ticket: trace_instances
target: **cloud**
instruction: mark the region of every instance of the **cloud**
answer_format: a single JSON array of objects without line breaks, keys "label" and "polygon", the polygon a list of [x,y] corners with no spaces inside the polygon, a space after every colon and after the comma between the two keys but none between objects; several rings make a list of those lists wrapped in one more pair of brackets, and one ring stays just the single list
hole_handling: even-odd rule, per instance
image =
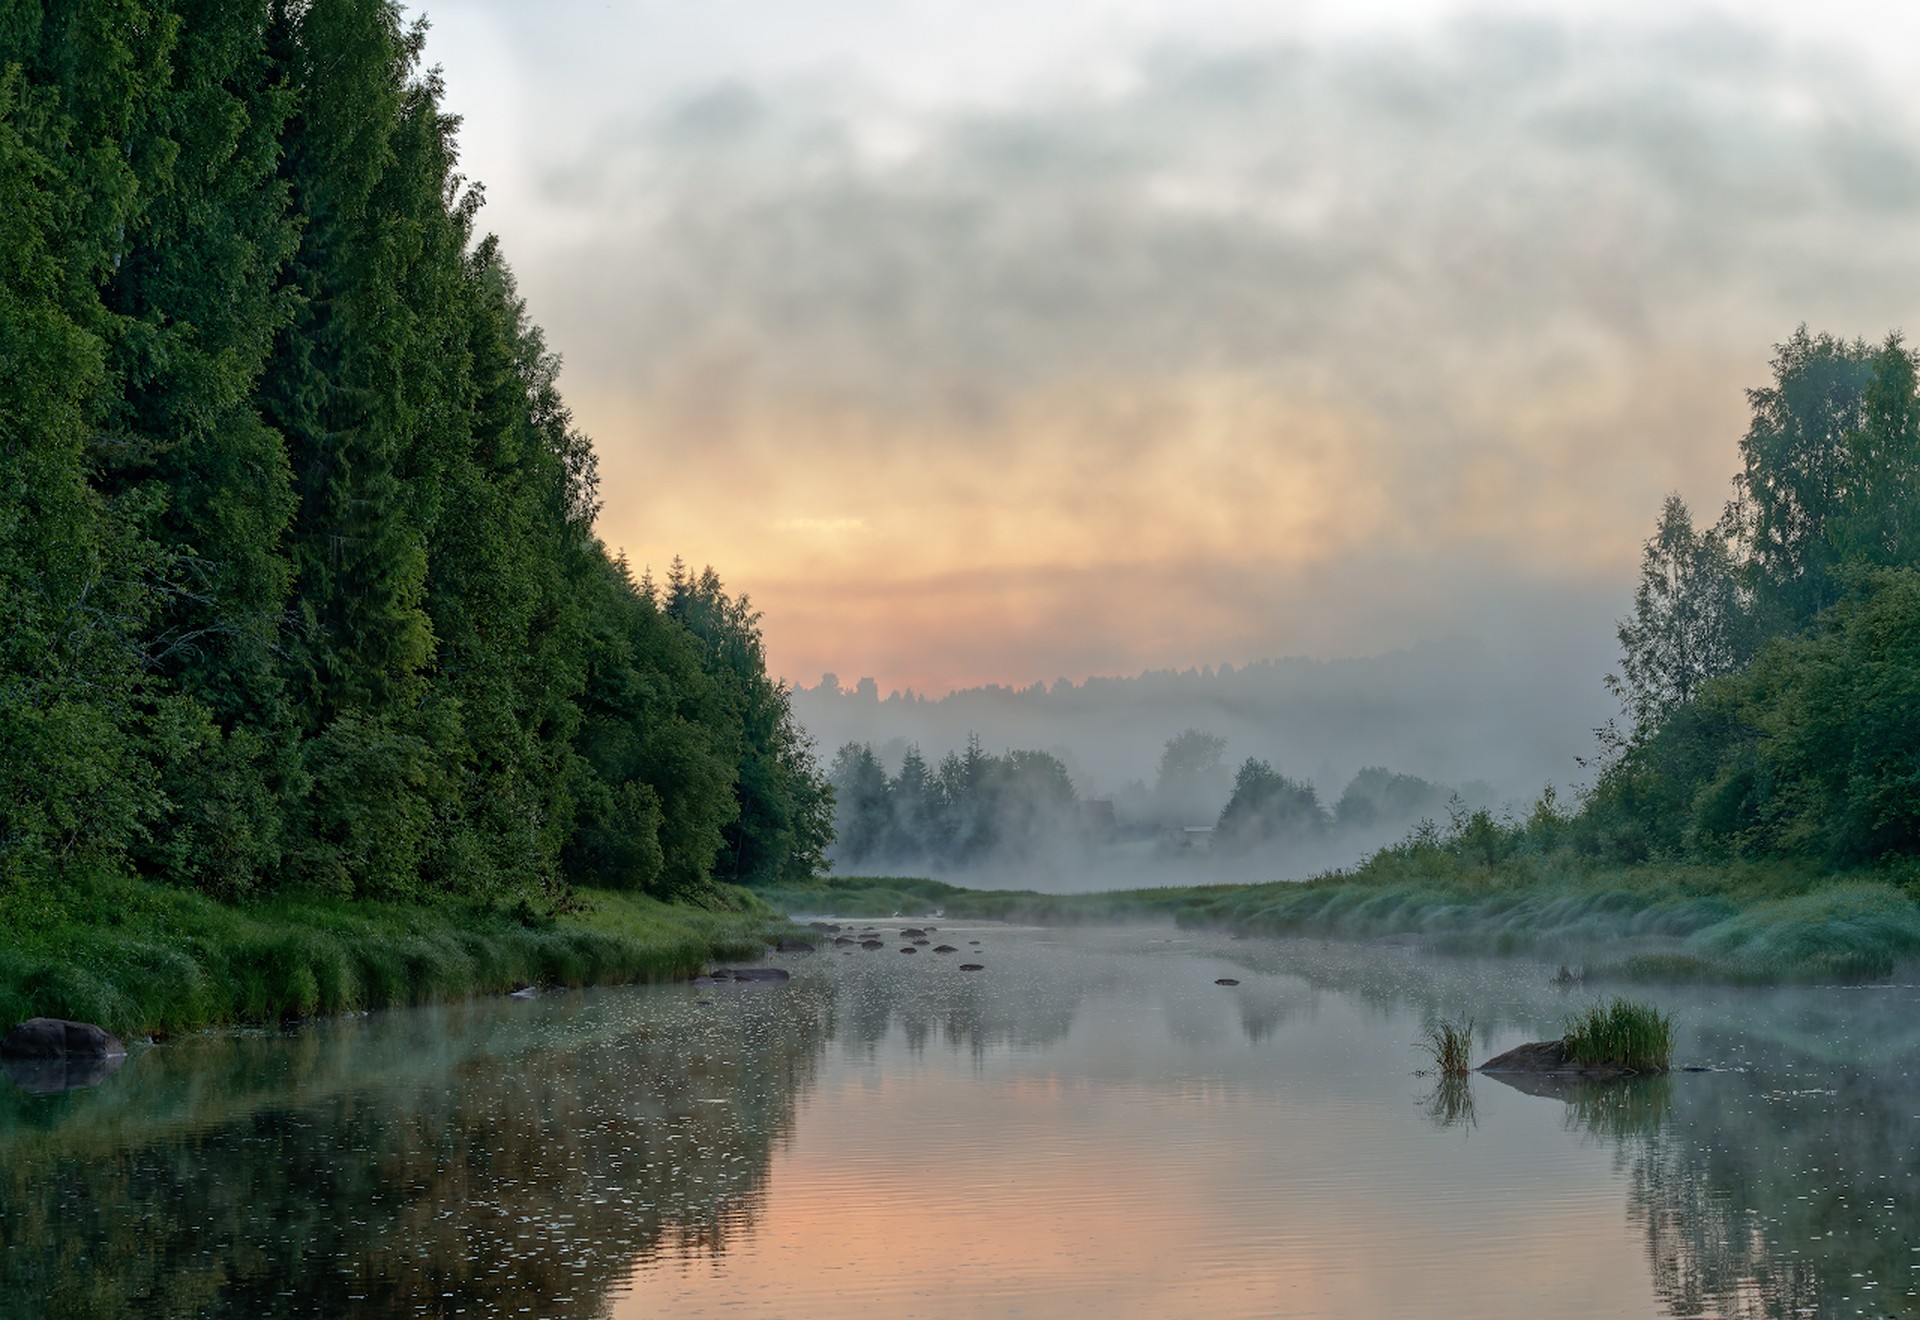
[{"label": "cloud", "polygon": [[[885,684],[1047,676],[1070,663],[1097,670],[1410,641],[1426,628],[1496,626],[1502,590],[1627,591],[1638,544],[1668,488],[1711,511],[1732,468],[1747,386],[1763,380],[1770,346],[1800,321],[1870,337],[1900,325],[1920,271],[1920,140],[1908,111],[1846,60],[1726,19],[1688,18],[1658,26],[1475,18],[1417,37],[1361,37],[1230,49],[1163,43],[1139,50],[1120,73],[961,107],[907,102],[856,76],[727,76],[549,153],[536,185],[571,239],[516,257],[569,367],[563,384],[604,455],[607,536],[640,559],[711,559],[767,608],[774,660],[792,675],[875,671]],[[1185,603],[1142,605],[1142,583]]]}]

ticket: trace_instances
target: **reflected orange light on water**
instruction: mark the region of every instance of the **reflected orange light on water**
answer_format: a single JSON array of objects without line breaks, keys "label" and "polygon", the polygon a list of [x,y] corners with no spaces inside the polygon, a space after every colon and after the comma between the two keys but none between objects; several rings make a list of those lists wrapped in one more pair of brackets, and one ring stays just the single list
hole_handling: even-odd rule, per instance
[{"label": "reflected orange light on water", "polygon": [[[613,1313],[624,1318],[732,1313],[809,1317],[884,1314],[927,1316],[1537,1316],[1548,1301],[1557,1315],[1647,1313],[1653,1306],[1645,1278],[1644,1245],[1627,1227],[1618,1195],[1571,1195],[1544,1207],[1537,1198],[1489,1199],[1483,1168],[1468,1213],[1449,1214],[1445,1188],[1414,1150],[1360,1149],[1343,1107],[1292,1114],[1225,1081],[1169,1089],[1103,1085],[1059,1074],[1001,1077],[932,1072],[884,1083],[842,1074],[805,1105],[792,1145],[776,1155],[755,1226],[723,1256],[641,1266]],[[986,1147],[959,1146],[960,1133],[994,1132]],[[1304,1125],[1322,1138],[1308,1146],[1297,1141]]]}]

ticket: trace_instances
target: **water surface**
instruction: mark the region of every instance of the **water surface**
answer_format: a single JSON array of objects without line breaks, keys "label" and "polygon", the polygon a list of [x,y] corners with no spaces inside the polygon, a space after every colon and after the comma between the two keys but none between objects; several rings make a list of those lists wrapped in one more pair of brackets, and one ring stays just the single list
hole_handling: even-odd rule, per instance
[{"label": "water surface", "polygon": [[904,954],[893,922],[884,949],[786,957],[786,986],[670,986],[592,991],[335,1020],[292,1031],[205,1036],[143,1051],[98,1088],[36,1097],[0,1085],[0,1315],[1081,1316],[1831,1316],[1920,1315],[1920,993],[1910,987],[1657,991],[1679,1018],[1682,1056],[1722,1071],[1534,1096],[1485,1077],[1452,1089],[1415,1076],[1417,1030],[1434,1013],[1475,1016],[1486,1053],[1549,1034],[1594,992],[1556,990],[1539,964],[1437,957],[1403,947],[1197,937],[1162,929],[1056,932],[936,924],[960,955]]}]

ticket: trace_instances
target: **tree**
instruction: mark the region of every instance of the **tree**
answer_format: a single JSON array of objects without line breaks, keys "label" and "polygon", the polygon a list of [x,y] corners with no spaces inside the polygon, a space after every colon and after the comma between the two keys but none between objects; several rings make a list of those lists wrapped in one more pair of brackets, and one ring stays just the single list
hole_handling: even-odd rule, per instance
[{"label": "tree", "polygon": [[1733,670],[1743,661],[1745,613],[1736,582],[1736,570],[1723,529],[1695,530],[1688,508],[1678,495],[1667,496],[1655,535],[1645,543],[1633,614],[1617,626],[1622,650],[1621,673],[1607,676],[1606,685],[1618,698],[1635,737],[1650,729],[1691,698],[1706,680]]},{"label": "tree", "polygon": [[828,772],[835,800],[835,860],[844,865],[858,865],[878,858],[888,847],[893,816],[886,773],[870,746],[850,742],[839,748]]},{"label": "tree", "polygon": [[1245,849],[1268,843],[1297,844],[1319,840],[1332,824],[1312,785],[1276,772],[1269,763],[1249,756],[1236,773],[1232,794],[1217,821],[1216,830],[1221,844],[1229,848]]},{"label": "tree", "polygon": [[1737,479],[1736,506],[1744,555],[1764,635],[1797,629],[1838,599],[1840,588],[1833,575],[1851,531],[1851,500],[1858,482],[1853,441],[1864,421],[1864,395],[1874,371],[1873,352],[1864,341],[1845,342],[1828,335],[1812,336],[1803,324],[1775,353],[1772,385],[1747,391],[1752,419],[1740,446],[1743,468]]},{"label": "tree", "polygon": [[1228,792],[1229,776],[1223,761],[1226,742],[1224,738],[1189,727],[1166,742],[1159,761],[1154,792],[1156,808],[1164,820],[1187,821],[1212,817]]}]

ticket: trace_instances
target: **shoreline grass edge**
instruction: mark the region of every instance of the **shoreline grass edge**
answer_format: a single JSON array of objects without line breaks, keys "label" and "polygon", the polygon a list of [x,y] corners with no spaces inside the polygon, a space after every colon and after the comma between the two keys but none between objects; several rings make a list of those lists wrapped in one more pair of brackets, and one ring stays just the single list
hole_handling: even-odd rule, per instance
[{"label": "shoreline grass edge", "polygon": [[1884,981],[1920,963],[1920,879],[1911,869],[1832,874],[1794,863],[1744,864],[1650,864],[1625,867],[1527,866],[1365,867],[1304,880],[1123,890],[1068,895],[968,888],[916,876],[827,876],[806,885],[762,890],[760,896],[790,915],[864,917],[945,915],[1048,926],[1152,920],[1249,935],[1362,941],[1414,935],[1438,951],[1579,961],[1595,981],[1756,983]]},{"label": "shoreline grass edge", "polygon": [[405,904],[292,895],[234,908],[183,890],[130,880],[101,885],[86,904],[43,918],[0,911],[0,1030],[34,1015],[92,1021],[129,1040],[230,1025],[274,1023],[369,1009],[457,1001],[532,985],[607,985],[682,979],[714,961],[753,959],[794,927],[774,909],[744,889],[720,888],[705,907],[607,891],[580,890],[578,909],[552,918],[529,918],[501,908],[459,903]]}]

